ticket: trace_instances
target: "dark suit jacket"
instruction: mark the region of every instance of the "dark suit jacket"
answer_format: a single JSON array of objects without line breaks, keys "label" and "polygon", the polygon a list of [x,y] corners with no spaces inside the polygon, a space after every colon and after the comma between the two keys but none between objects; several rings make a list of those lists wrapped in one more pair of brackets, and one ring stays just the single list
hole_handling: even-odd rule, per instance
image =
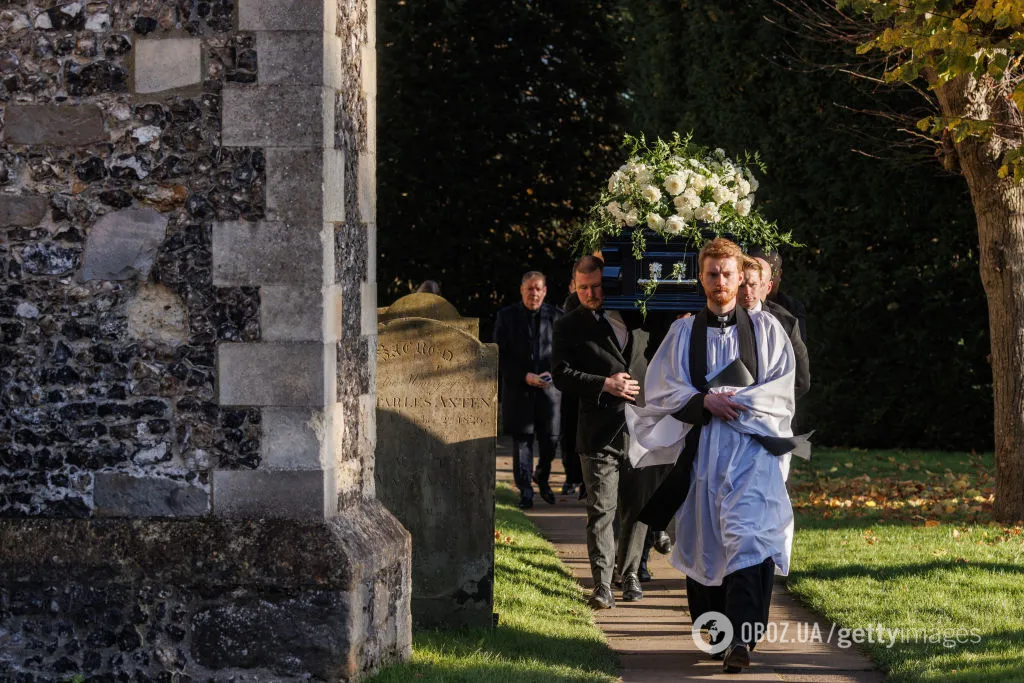
[{"label": "dark suit jacket", "polygon": [[791,341],[795,355],[796,371],[794,390],[795,398],[799,398],[806,394],[810,387],[809,359],[808,352],[801,333],[797,318],[779,304],[771,301],[766,301],[763,305],[764,309],[778,319]]},{"label": "dark suit jacket", "polygon": [[624,408],[625,400],[603,392],[604,379],[620,372],[628,372],[640,385],[641,392],[636,401],[638,405],[644,405],[643,390],[647,366],[646,354],[649,337],[647,332],[627,323],[629,334],[625,351],[620,351],[613,335],[597,321],[592,311],[582,306],[556,322],[554,331],[553,372],[555,384],[560,390],[579,396],[579,419],[577,433],[577,450],[582,453],[595,453],[610,443],[625,427]]},{"label": "dark suit jacket", "polygon": [[785,309],[797,319],[799,325],[802,338],[806,344],[807,339],[806,318],[806,307],[801,301],[780,291],[779,291],[769,300]]},{"label": "dark suit jacket", "polygon": [[546,303],[542,304],[539,314],[539,355],[534,359],[532,340],[534,334],[529,312],[521,302],[499,310],[494,327],[494,338],[499,347],[499,365],[502,387],[502,419],[504,431],[514,436],[532,434],[536,431],[543,434],[558,435],[560,428],[559,406],[560,393],[553,383],[544,389],[532,387],[525,382],[526,373],[552,372],[552,344],[554,323],[561,315],[561,309]]}]

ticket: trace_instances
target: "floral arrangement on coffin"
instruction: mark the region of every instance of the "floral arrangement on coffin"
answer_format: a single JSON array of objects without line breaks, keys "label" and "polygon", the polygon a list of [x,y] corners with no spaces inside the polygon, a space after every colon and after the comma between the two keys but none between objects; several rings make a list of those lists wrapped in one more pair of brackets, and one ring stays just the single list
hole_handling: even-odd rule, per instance
[{"label": "floral arrangement on coffin", "polygon": [[[666,239],[681,239],[699,245],[711,234],[725,235],[742,244],[772,249],[784,244],[797,246],[789,233],[780,233],[776,224],[763,218],[753,206],[759,184],[752,167],[764,172],[764,166],[757,154],[744,156],[741,163],[729,159],[722,149],[708,149],[692,142],[692,133],[684,137],[675,133],[670,141],[658,139],[649,145],[644,137],[625,136],[624,146],[630,149],[629,160],[612,174],[582,231],[583,248],[588,253],[599,248],[604,237],[619,234],[624,229],[645,228]],[[643,229],[634,229],[632,233],[633,256],[638,260],[642,259],[649,233]],[[658,286],[655,277],[644,286],[648,299]]]}]

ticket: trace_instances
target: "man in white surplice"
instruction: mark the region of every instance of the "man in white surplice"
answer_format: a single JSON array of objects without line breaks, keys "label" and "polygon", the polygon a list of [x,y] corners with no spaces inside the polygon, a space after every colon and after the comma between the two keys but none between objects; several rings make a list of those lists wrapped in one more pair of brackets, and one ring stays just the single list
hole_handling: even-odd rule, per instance
[{"label": "man in white surplice", "polygon": [[[698,258],[701,281],[708,299],[704,312],[675,322],[650,363],[645,383],[646,407],[626,406],[626,416],[631,438],[630,459],[636,467],[675,463],[691,430],[700,430],[688,457],[694,458],[687,491],[677,491],[676,543],[670,562],[687,576],[687,599],[693,622],[709,610],[724,613],[733,624],[734,638],[725,654],[725,669],[733,673],[750,664],[750,652],[759,637],[759,625],[767,625],[773,573],[788,574],[793,532],[793,514],[785,483],[789,454],[773,455],[762,445],[766,437],[792,437],[790,422],[794,407],[795,356],[787,335],[775,317],[762,312],[747,313],[736,301],[742,276],[742,251],[733,242],[720,238],[706,244]],[[749,368],[751,386],[716,386],[715,375],[738,359]],[[700,377],[690,377],[694,368],[707,373]],[[707,349],[703,355],[697,346],[703,342]]]}]

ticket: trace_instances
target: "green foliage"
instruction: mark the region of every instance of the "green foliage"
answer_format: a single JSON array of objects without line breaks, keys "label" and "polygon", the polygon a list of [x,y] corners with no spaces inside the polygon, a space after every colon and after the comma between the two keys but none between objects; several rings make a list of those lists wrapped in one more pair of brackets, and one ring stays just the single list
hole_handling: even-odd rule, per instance
[{"label": "green foliage", "polygon": [[567,286],[575,221],[581,220],[617,161],[616,149],[622,134],[621,48],[615,6],[591,0],[520,0],[423,2],[389,0],[379,3],[379,68],[378,275],[380,304],[388,304],[427,278],[441,281],[443,295],[456,304],[463,315],[481,317],[485,328],[499,306],[517,299],[521,273],[535,268],[549,275],[550,298],[560,303]]},{"label": "green foliage", "polygon": [[[762,213],[789,228],[805,248],[786,250],[782,289],[807,304],[812,388],[800,405],[805,426],[817,429],[818,443],[977,449],[992,448],[991,372],[987,364],[988,328],[984,295],[978,276],[978,248],[971,203],[962,179],[942,174],[933,161],[886,150],[902,137],[886,122],[840,108],[911,110],[918,101],[899,94],[877,94],[863,81],[809,67],[790,56],[819,46],[806,44],[788,31],[788,12],[768,3],[712,1],[679,5],[634,0],[626,3],[632,26],[626,68],[631,106],[629,129],[664,136],[675,130],[693,130],[696,139],[710,140],[727,149],[758,149],[770,169],[757,193]],[[837,63],[844,46],[835,46],[835,53],[817,54],[816,63]],[[888,157],[875,160],[851,151],[865,148]]]},{"label": "green foliage", "polygon": [[[1016,108],[1018,122],[1024,107],[1024,1],[1014,0],[837,0],[837,6],[868,17],[878,26],[875,34],[857,49],[862,54],[877,50],[888,56],[884,77],[891,82],[912,82],[923,77],[933,89],[958,78],[989,79],[997,84],[1008,104]],[[934,117],[923,118],[918,125],[921,130],[933,132],[948,131],[959,141],[969,136],[988,138],[994,135],[1006,136],[1007,132],[998,130],[994,121],[986,118],[950,117]],[[1012,175],[1019,181],[1024,181],[1024,137],[1019,125],[1011,135],[1012,143],[1001,152],[999,177]]]}]

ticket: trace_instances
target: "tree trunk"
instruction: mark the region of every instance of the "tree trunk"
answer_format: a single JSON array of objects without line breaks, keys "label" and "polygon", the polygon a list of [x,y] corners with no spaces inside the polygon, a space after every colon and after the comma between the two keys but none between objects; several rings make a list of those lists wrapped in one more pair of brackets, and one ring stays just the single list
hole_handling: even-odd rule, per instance
[{"label": "tree trunk", "polygon": [[943,115],[994,121],[998,132],[989,139],[970,137],[956,144],[960,166],[968,184],[977,220],[980,248],[980,272],[988,303],[994,397],[994,426],[996,495],[994,512],[997,519],[1010,523],[1024,519],[1024,185],[998,177],[999,156],[1006,147],[1021,144],[1021,112],[1006,98],[1004,88],[990,79],[977,79],[963,76],[935,88]]}]

